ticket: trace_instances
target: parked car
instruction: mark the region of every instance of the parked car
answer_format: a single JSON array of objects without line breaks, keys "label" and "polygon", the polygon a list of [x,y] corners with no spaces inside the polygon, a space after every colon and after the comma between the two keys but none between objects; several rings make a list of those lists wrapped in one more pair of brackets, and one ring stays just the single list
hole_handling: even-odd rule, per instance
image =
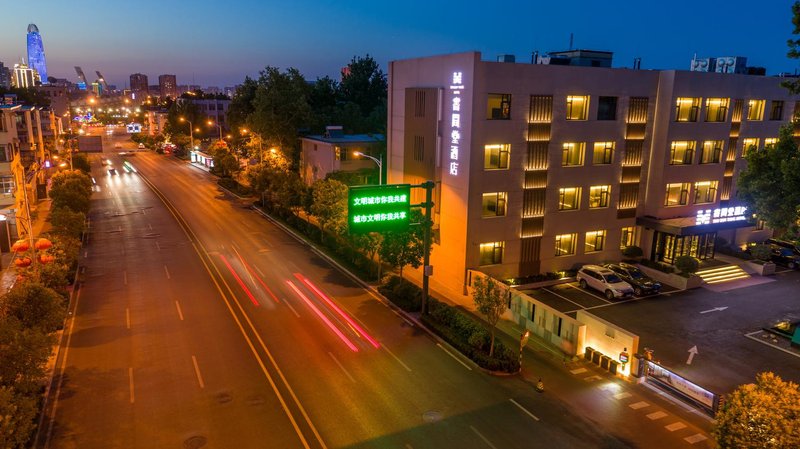
[{"label": "parked car", "polygon": [[770,245],[771,251],[771,261],[777,265],[783,266],[792,269],[796,269],[800,267],[800,255],[795,252],[792,249],[775,245]]},{"label": "parked car", "polygon": [[603,293],[608,300],[633,296],[634,291],[633,287],[629,284],[621,279],[616,273],[608,269],[598,265],[584,265],[577,273],[577,278],[580,286],[585,289],[590,287]]},{"label": "parked car", "polygon": [[770,238],[766,240],[765,239],[764,244],[790,249],[792,251],[797,255],[800,256],[800,247],[794,243],[782,240]]},{"label": "parked car", "polygon": [[610,264],[603,265],[617,274],[622,279],[633,287],[635,296],[641,296],[649,294],[655,294],[660,291],[662,284],[645,275],[639,268],[633,265],[625,263]]}]

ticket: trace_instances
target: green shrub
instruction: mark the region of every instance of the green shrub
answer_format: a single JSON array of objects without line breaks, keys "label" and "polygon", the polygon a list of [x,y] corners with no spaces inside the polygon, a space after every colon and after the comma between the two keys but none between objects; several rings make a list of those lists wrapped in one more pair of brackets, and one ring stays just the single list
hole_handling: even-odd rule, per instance
[{"label": "green shrub", "polygon": [[643,255],[643,251],[640,247],[636,246],[626,246],[622,251],[622,255],[629,258],[635,258],[642,257]]},{"label": "green shrub", "polygon": [[422,292],[420,288],[408,281],[403,281],[397,276],[392,275],[386,278],[381,286],[378,287],[379,292],[393,303],[405,311],[410,312],[417,312],[421,311],[421,302]]},{"label": "green shrub", "polygon": [[688,274],[695,273],[699,267],[699,263],[697,259],[691,256],[684,255],[676,258],[675,261],[675,267],[680,273],[684,274]]},{"label": "green shrub", "polygon": [[772,251],[769,245],[760,244],[754,246],[750,249],[750,253],[754,259],[762,261],[768,261],[771,259]]}]

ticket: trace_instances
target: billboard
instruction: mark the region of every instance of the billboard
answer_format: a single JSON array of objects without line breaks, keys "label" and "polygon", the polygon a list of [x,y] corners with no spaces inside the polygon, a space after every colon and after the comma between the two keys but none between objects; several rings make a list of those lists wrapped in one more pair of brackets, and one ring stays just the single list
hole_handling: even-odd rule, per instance
[{"label": "billboard", "polygon": [[142,130],[142,125],[138,123],[131,123],[126,125],[127,134],[128,133],[140,133]]},{"label": "billboard", "polygon": [[354,234],[371,232],[394,231],[402,231],[408,229],[410,218],[410,184],[396,184],[392,185],[370,186],[354,186],[349,188],[348,197],[348,224],[349,232]]}]

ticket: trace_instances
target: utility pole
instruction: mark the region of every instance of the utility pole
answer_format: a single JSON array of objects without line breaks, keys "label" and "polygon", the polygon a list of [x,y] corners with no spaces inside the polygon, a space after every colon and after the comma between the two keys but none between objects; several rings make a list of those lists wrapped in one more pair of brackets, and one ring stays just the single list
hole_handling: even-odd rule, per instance
[{"label": "utility pole", "polygon": [[432,224],[433,226],[432,212],[433,204],[432,200],[433,190],[435,186],[434,182],[429,180],[419,186],[426,189],[426,199],[422,206],[425,208],[425,216],[423,224],[424,228],[424,244],[423,272],[422,287],[421,312],[423,315],[427,314],[427,309],[429,286],[429,278],[432,274],[433,269],[430,265],[431,242]]}]

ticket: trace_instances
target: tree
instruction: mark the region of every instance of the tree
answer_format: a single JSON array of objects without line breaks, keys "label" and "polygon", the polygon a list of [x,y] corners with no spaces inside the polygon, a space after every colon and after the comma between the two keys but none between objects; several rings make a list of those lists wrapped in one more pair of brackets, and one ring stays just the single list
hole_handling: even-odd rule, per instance
[{"label": "tree", "polygon": [[253,102],[255,98],[258,85],[257,81],[248,76],[241,85],[237,87],[227,111],[227,119],[231,130],[235,130],[248,127],[249,116],[254,112]]},{"label": "tree", "polygon": [[28,328],[12,317],[0,320],[0,360],[4,361],[0,365],[0,386],[11,386],[21,393],[25,394],[38,392],[45,372],[45,364],[51,351],[52,345],[55,341],[55,337],[51,334],[43,333],[40,329]]},{"label": "tree", "polygon": [[84,213],[65,207],[56,207],[51,209],[49,216],[49,220],[52,226],[53,230],[56,234],[70,236],[79,238],[85,230],[85,223],[86,217]]},{"label": "tree", "polygon": [[310,211],[317,219],[320,225],[321,239],[323,241],[326,227],[339,235],[346,229],[347,215],[348,187],[339,181],[327,179],[315,181],[312,187],[312,196],[313,200]]},{"label": "tree", "polygon": [[386,99],[387,95],[388,84],[386,75],[381,71],[377,62],[367,54],[364,58],[354,56],[344,71],[339,89],[341,97],[344,102],[351,102],[359,106],[362,116],[368,116]]},{"label": "tree", "polygon": [[[424,225],[411,225],[407,231],[395,231],[383,233],[383,240],[379,252],[381,260],[399,271],[401,282],[403,278],[403,269],[406,265],[410,265],[414,268],[418,268],[421,266],[425,251],[424,238]],[[410,218],[410,223],[424,223],[424,217],[421,211],[415,209],[411,211]]]},{"label": "tree", "polygon": [[32,395],[24,395],[17,393],[14,388],[7,386],[2,386],[0,389],[0,447],[10,449],[25,449],[35,428],[35,420],[38,413],[37,402],[37,398]]},{"label": "tree", "polygon": [[334,125],[343,124],[337,119],[338,91],[339,87],[337,82],[326,75],[325,77],[317,79],[312,88],[309,95],[309,104],[312,112],[311,129],[315,132],[322,133],[327,125]]},{"label": "tree", "polygon": [[56,173],[51,179],[51,188],[49,194],[52,200],[53,208],[68,208],[73,211],[85,213],[89,212],[92,182],[88,175],[76,170],[72,170]]},{"label": "tree", "polygon": [[91,172],[91,167],[86,154],[82,153],[74,153],[71,155],[72,159],[72,167],[74,170],[78,170],[82,172],[87,174]]},{"label": "tree", "polygon": [[501,290],[497,285],[496,281],[490,277],[477,276],[473,282],[473,300],[476,305],[478,312],[484,315],[490,328],[491,341],[489,353],[489,357],[493,357],[496,325],[506,308],[506,303]]},{"label": "tree", "polygon": [[[349,234],[349,239],[352,245],[366,255],[368,260],[374,261],[382,244],[383,239],[382,235],[376,232],[371,232],[364,234]],[[380,279],[381,275],[381,265],[379,262],[376,267],[378,268],[377,279]],[[372,270],[370,266],[368,274],[372,275]]]},{"label": "tree", "polygon": [[62,324],[66,313],[62,297],[51,289],[39,283],[30,281],[15,284],[2,298],[2,313],[5,318],[11,317],[27,328],[38,329],[45,333],[55,332]]},{"label": "tree", "polygon": [[[800,1],[795,1],[792,6],[792,19],[793,29],[792,34],[796,35],[800,34]],[[789,49],[787,53],[787,57],[794,59],[800,59],[800,39],[789,39],[787,42]],[[800,93],[800,78],[793,78],[787,81],[783,81],[782,85],[794,94]]]},{"label": "tree", "polygon": [[793,137],[792,124],[781,127],[778,143],[759,151],[749,151],[746,156],[747,165],[738,178],[738,195],[759,218],[765,221],[768,226],[779,231],[781,234],[796,227],[798,220],[798,208],[800,204],[800,153]]},{"label": "tree", "polygon": [[783,381],[779,376],[769,372],[757,374],[755,384],[741,385],[728,396],[723,406],[716,413],[716,425],[713,432],[720,449],[786,449],[800,447],[800,390],[796,383]]}]

